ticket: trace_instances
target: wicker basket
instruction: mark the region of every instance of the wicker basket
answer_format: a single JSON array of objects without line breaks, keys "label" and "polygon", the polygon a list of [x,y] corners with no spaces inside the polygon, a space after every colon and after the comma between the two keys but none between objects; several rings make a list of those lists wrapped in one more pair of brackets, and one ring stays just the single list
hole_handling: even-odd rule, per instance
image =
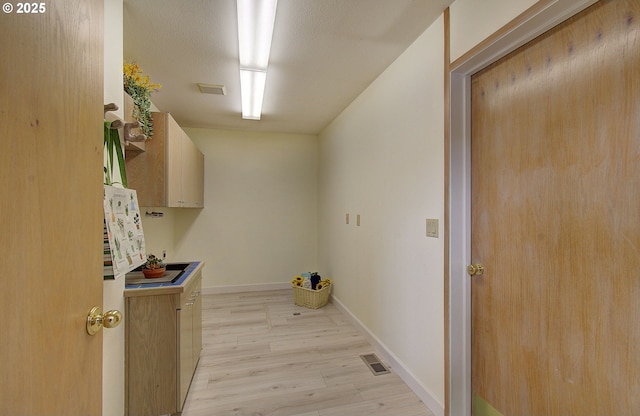
[{"label": "wicker basket", "polygon": [[329,295],[333,284],[328,284],[318,291],[297,286],[293,286],[293,296],[295,305],[313,309],[317,309],[324,306],[328,303]]}]

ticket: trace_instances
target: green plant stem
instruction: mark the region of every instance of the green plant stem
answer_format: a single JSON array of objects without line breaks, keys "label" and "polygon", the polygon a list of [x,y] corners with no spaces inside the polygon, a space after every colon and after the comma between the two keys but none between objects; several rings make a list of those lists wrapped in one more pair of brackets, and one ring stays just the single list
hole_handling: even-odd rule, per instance
[{"label": "green plant stem", "polygon": [[114,152],[117,158],[119,171],[123,187],[127,188],[127,180],[124,154],[121,143],[118,130],[110,128],[112,122],[106,121],[104,123],[104,146],[107,152],[107,166],[104,167],[105,175],[105,185],[112,185],[119,182],[113,182],[114,172]]}]

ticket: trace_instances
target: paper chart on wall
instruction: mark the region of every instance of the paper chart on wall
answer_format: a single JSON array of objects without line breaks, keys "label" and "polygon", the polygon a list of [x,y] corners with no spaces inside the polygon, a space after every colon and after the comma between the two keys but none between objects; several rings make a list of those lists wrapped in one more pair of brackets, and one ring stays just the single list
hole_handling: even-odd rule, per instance
[{"label": "paper chart on wall", "polygon": [[104,239],[104,279],[111,279],[117,278],[145,263],[145,243],[136,191],[131,189],[122,189],[104,185],[104,212],[105,216]]}]

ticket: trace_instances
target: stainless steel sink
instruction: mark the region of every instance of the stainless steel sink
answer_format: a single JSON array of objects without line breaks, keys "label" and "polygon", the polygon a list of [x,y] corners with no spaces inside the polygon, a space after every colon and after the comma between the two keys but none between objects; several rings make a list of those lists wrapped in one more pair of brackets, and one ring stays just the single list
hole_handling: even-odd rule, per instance
[{"label": "stainless steel sink", "polygon": [[167,263],[166,269],[169,270],[179,270],[184,272],[188,267],[192,265],[192,263]]},{"label": "stainless steel sink", "polygon": [[143,285],[147,284],[170,283],[176,282],[193,263],[167,263],[166,267],[166,271],[162,277],[156,278],[145,278],[142,272],[142,266],[140,266],[125,275],[125,285]]}]

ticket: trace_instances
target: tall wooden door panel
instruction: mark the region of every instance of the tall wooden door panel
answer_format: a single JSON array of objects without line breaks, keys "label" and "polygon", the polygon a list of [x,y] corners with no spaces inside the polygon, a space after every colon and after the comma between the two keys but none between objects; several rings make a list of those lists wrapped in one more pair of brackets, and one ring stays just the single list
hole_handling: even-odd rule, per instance
[{"label": "tall wooden door panel", "polygon": [[102,251],[103,67],[103,0],[67,0],[37,3],[5,2],[0,18],[0,137],[2,145],[0,153],[0,268],[2,284],[0,314],[3,320],[0,331],[0,414],[18,416],[68,415],[73,416],[100,415],[102,407],[102,335],[88,336],[85,323],[90,307],[102,305]]},{"label": "tall wooden door panel", "polygon": [[474,394],[503,414],[513,416],[640,415],[640,191],[640,1],[613,0],[600,2],[472,77],[472,261],[485,265],[484,275],[472,277],[472,382]]}]

